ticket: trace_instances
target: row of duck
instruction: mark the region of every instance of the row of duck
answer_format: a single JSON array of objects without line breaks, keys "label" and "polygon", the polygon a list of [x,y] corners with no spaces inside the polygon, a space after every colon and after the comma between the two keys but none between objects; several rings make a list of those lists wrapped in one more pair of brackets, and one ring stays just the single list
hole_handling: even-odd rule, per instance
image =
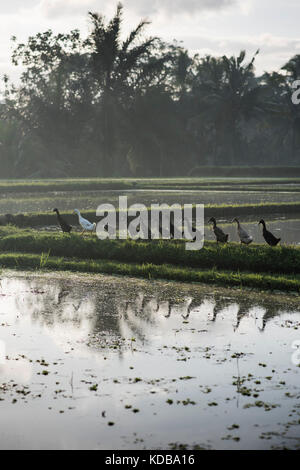
[{"label": "row of duck", "polygon": [[[228,242],[229,234],[227,234],[218,226],[215,218],[212,216],[208,222],[213,224],[213,231],[216,238],[217,243],[224,243]],[[247,245],[248,245],[253,241],[253,237],[248,234],[237,218],[234,218],[232,223],[237,223],[237,233],[241,243]],[[261,219],[258,224],[261,224],[263,229],[262,232],[264,238],[267,244],[271,246],[275,246],[279,243],[281,239],[276,237],[268,230],[267,230],[265,221]],[[96,224],[90,222],[86,219],[81,216],[79,210],[75,209],[74,213],[75,212],[78,216],[79,223],[83,229],[83,234],[85,230],[86,231],[94,231]],[[57,208],[55,208],[54,211],[57,215],[58,221],[63,231],[68,233],[72,230],[72,226],[65,221],[60,214]]]},{"label": "row of duck", "polygon": [[[249,245],[253,241],[253,237],[247,233],[247,231],[242,226],[237,218],[234,218],[232,223],[237,223],[237,233],[241,243],[247,245]],[[262,225],[263,230],[262,231],[263,236],[267,244],[271,246],[275,246],[279,243],[281,239],[276,237],[266,228],[266,224],[263,218],[257,223]],[[229,235],[227,234],[219,227],[218,228],[216,220],[213,216],[208,222],[213,224],[213,231],[216,237],[216,241],[221,243],[225,243],[229,240]]]}]

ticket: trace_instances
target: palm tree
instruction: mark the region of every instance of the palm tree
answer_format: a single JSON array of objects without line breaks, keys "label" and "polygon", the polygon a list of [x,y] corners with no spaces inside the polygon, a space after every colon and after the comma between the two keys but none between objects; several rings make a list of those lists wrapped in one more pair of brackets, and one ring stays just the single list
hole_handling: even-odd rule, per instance
[{"label": "palm tree", "polygon": [[194,90],[200,99],[200,105],[207,121],[212,121],[215,127],[216,141],[215,152],[222,148],[228,156],[228,163],[233,164],[237,162],[240,157],[241,147],[241,126],[242,122],[258,116],[263,112],[263,108],[260,98],[261,88],[254,74],[254,61],[258,50],[249,63],[243,64],[246,55],[245,51],[241,51],[238,57],[230,57],[214,58],[209,56],[200,61],[195,79]]},{"label": "palm tree", "polygon": [[98,100],[100,111],[102,127],[103,162],[103,170],[106,176],[114,174],[116,162],[115,151],[116,127],[118,123],[118,117],[122,112],[122,108],[134,94],[136,86],[149,67],[149,59],[156,38],[150,38],[143,41],[137,41],[148,22],[143,19],[124,41],[120,39],[123,6],[119,3],[114,17],[106,24],[104,17],[97,13],[88,13],[94,27],[87,41],[91,49],[91,58],[95,79],[98,85]]},{"label": "palm tree", "polygon": [[288,95],[287,97],[288,101],[287,106],[288,114],[290,125],[291,133],[292,159],[293,163],[296,163],[297,153],[297,149],[299,153],[300,141],[300,110],[299,105],[294,104],[291,99],[291,94],[293,93],[292,84],[294,81],[299,80],[300,74],[300,56],[298,53],[288,61],[282,68],[287,74],[286,77],[287,81]]},{"label": "palm tree", "polygon": [[292,94],[294,90],[292,86],[293,81],[299,77],[300,69],[300,55],[294,57],[286,64],[281,68],[288,73],[284,75],[278,72],[266,73],[262,76],[262,81],[269,94],[268,100],[269,102],[267,119],[272,130],[272,139],[274,146],[274,152],[277,153],[278,161],[281,159],[283,152],[290,155],[291,162],[295,164],[297,161],[297,156],[300,145],[300,107],[296,105],[292,102]]},{"label": "palm tree", "polygon": [[287,77],[292,81],[299,79],[300,75],[300,54],[298,54],[294,56],[280,69],[283,70],[287,73]]}]

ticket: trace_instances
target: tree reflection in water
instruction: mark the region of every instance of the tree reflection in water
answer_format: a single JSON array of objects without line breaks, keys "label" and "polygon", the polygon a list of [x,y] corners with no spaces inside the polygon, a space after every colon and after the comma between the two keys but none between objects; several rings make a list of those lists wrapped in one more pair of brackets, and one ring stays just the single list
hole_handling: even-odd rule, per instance
[{"label": "tree reflection in water", "polygon": [[286,299],[277,297],[276,302],[270,297],[261,298],[250,293],[221,290],[206,290],[202,287],[162,283],[149,283],[125,279],[107,278],[91,281],[75,276],[71,279],[38,277],[26,278],[4,278],[1,282],[0,311],[9,311],[16,316],[16,322],[27,316],[32,322],[51,329],[58,328],[62,325],[69,335],[85,339],[94,335],[99,341],[108,336],[116,338],[135,338],[144,342],[150,330],[159,330],[169,325],[171,330],[184,322],[200,322],[210,329],[214,328],[214,323],[231,324],[233,331],[238,331],[241,324],[264,331],[269,321],[287,310]]}]

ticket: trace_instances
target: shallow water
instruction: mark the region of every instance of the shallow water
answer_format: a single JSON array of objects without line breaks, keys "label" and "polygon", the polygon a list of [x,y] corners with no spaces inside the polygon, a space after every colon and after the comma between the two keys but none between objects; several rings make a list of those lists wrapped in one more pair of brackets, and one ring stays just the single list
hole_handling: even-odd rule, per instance
[{"label": "shallow water", "polygon": [[293,341],[300,340],[300,310],[297,297],[286,297],[282,295],[260,295],[245,291],[218,289],[164,282],[155,282],[101,276],[31,275],[3,272],[0,289],[0,339],[5,342],[8,359],[0,368],[0,402],[1,422],[0,447],[13,449],[88,448],[124,449],[190,447],[230,449],[247,448],[266,449],[276,447],[300,448],[299,368],[291,362]]},{"label": "shallow water", "polygon": [[96,210],[99,204],[108,203],[114,204],[117,209],[119,202],[119,196],[124,195],[128,196],[128,205],[136,203],[142,203],[149,207],[152,203],[206,204],[252,204],[268,202],[295,202],[300,201],[300,192],[274,192],[262,191],[258,192],[252,191],[211,191],[207,190],[193,191],[192,190],[141,190],[119,191],[77,191],[34,193],[28,193],[2,194],[0,201],[0,214],[10,213],[14,214],[24,212],[52,211],[54,207],[58,207],[62,211],[77,208],[80,210]]}]

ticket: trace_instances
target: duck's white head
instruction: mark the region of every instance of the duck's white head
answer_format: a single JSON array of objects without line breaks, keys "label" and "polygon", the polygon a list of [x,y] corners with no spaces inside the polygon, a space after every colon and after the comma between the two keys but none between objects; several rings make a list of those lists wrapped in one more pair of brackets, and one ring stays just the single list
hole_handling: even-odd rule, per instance
[{"label": "duck's white head", "polygon": [[74,209],[74,213],[77,213],[75,214],[80,215],[80,211],[78,209]]}]

